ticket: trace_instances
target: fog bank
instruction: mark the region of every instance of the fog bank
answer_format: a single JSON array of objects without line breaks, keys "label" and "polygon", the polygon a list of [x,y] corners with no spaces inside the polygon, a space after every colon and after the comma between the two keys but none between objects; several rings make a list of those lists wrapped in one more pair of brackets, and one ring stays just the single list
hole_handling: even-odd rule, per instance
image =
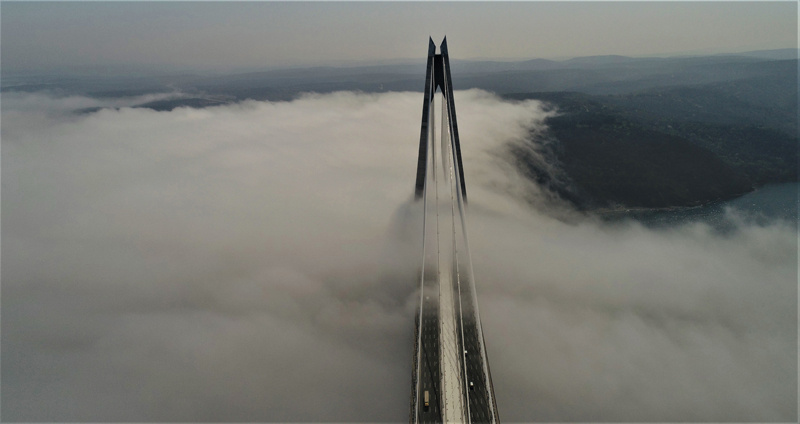
[{"label": "fog bank", "polygon": [[[99,421],[398,422],[408,420],[416,261],[421,254],[412,243],[418,222],[410,218],[422,101],[419,93],[369,94],[342,92],[324,95],[309,94],[290,102],[249,102],[203,109],[178,108],[170,112],[128,108],[142,99],[99,100],[4,93],[2,116],[2,419],[6,421]],[[797,231],[792,223],[755,224],[730,216],[737,229],[723,235],[700,223],[655,231],[633,223],[605,224],[590,218],[559,220],[567,207],[518,174],[506,154],[509,144],[538,150],[528,139],[542,129],[546,113],[537,102],[508,103],[480,90],[455,92],[469,199],[468,228],[485,335],[501,418],[507,422],[554,421],[796,421],[797,412]],[[110,107],[78,115],[79,108]]]}]

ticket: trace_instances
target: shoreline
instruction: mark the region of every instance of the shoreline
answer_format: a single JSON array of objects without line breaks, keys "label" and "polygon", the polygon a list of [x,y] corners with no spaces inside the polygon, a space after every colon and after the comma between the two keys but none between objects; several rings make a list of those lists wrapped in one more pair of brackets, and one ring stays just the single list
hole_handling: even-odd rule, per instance
[{"label": "shoreline", "polygon": [[751,190],[726,198],[712,200],[696,205],[684,206],[646,207],[628,207],[624,206],[608,207],[586,210],[586,213],[593,214],[601,218],[631,217],[635,218],[638,215],[663,213],[680,212],[696,210],[734,201],[748,195],[759,192],[765,188],[790,184],[798,184],[800,181],[790,181],[786,182],[774,182],[765,184],[755,187]]}]

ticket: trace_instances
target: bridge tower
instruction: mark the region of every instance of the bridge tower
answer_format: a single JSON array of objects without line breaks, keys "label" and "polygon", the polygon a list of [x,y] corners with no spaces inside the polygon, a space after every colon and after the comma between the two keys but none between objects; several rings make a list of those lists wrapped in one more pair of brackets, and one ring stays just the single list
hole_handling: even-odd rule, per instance
[{"label": "bridge tower", "polygon": [[440,44],[440,53],[436,55],[436,46],[430,38],[428,53],[415,191],[415,200],[423,203],[423,254],[420,275],[420,302],[415,321],[415,339],[412,384],[410,423],[499,423],[499,419],[479,314],[466,230],[466,209],[467,199],[446,38]]}]

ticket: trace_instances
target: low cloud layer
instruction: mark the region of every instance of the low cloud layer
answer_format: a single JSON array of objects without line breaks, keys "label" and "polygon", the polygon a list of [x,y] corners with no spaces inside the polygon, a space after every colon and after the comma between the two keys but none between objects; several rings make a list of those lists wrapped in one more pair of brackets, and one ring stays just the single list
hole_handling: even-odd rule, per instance
[{"label": "low cloud layer", "polygon": [[[2,420],[7,421],[146,421],[351,422],[407,420],[410,389],[416,252],[412,198],[422,100],[419,93],[307,95],[291,102],[248,102],[199,110],[182,108],[167,112],[121,107],[81,115],[73,112],[85,107],[133,105],[142,99],[119,99],[107,104],[84,98],[57,99],[41,95],[3,95],[2,136]],[[700,223],[653,231],[632,223],[604,224],[588,218],[564,222],[552,217],[567,210],[516,172],[506,156],[508,144],[520,145],[541,127],[546,114],[537,102],[508,103],[482,91],[456,92],[470,206],[468,228],[488,350],[501,418],[508,422],[549,421],[796,421],[797,385],[797,228],[783,221],[760,226],[740,220],[734,230],[723,235]]]}]

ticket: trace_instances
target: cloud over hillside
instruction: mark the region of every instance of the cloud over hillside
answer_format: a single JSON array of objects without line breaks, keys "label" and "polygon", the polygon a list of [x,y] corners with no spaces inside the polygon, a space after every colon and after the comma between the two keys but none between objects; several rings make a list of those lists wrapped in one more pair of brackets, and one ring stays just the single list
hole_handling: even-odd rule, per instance
[{"label": "cloud over hillside", "polygon": [[[420,93],[338,93],[305,96],[290,102],[248,102],[202,109],[181,108],[166,112],[128,108],[142,99],[100,100],[13,94],[3,95],[2,203],[3,221],[2,373],[4,421],[145,421],[352,422],[406,420],[410,388],[416,257],[412,198],[421,107]],[[565,222],[552,217],[565,209],[518,173],[505,154],[508,143],[519,145],[540,128],[546,113],[536,101],[509,103],[479,90],[455,93],[470,201],[468,228],[486,340],[501,418],[507,421],[792,421],[797,419],[797,227],[783,221],[760,226],[740,219],[736,229],[723,235],[700,223],[656,231],[631,223],[606,224],[587,218]],[[76,109],[110,106],[80,115]]]}]

